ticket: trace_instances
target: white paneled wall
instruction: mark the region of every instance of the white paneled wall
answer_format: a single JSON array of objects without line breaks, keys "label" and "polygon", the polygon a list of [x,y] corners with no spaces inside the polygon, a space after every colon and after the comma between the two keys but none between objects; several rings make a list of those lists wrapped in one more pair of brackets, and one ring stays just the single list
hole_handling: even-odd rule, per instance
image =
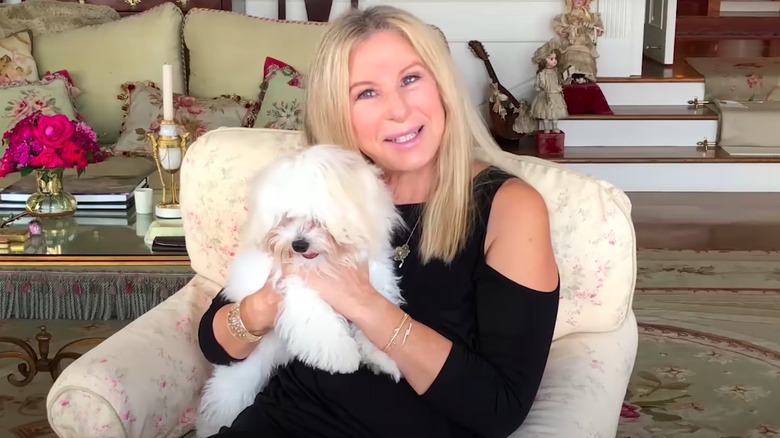
[{"label": "white paneled wall", "polygon": [[[551,18],[565,9],[563,0],[510,0],[496,1],[474,0],[360,0],[360,8],[378,4],[389,4],[410,11],[422,19],[441,28],[449,40],[453,56],[475,105],[483,104],[487,98],[487,74],[483,63],[470,52],[467,43],[473,39],[481,41],[490,55],[490,60],[501,82],[519,98],[527,98],[531,96],[535,67],[530,60],[533,53],[539,46],[552,37]],[[599,41],[599,75],[623,77],[641,73],[642,39],[644,12],[644,2],[640,0],[600,0],[599,4],[593,3],[592,10],[602,12],[606,30],[605,34]],[[239,10],[254,16],[277,18],[277,0],[246,0]],[[303,0],[287,0],[287,19],[303,20],[307,17]],[[349,0],[334,0],[331,20],[349,8]]]}]

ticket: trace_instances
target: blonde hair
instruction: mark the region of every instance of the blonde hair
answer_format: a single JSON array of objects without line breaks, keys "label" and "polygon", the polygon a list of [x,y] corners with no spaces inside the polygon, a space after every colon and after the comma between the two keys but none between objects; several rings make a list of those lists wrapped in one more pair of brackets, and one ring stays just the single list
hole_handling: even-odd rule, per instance
[{"label": "blonde hair", "polygon": [[304,122],[304,128],[309,144],[325,143],[341,145],[359,151],[351,126],[349,96],[349,58],[354,47],[377,32],[394,31],[407,39],[435,79],[446,115],[442,143],[437,154],[436,173],[422,214],[420,256],[424,264],[435,258],[449,263],[466,242],[472,218],[472,175],[475,152],[486,152],[490,158],[501,152],[475,108],[470,102],[458,76],[446,41],[438,29],[424,23],[409,13],[394,7],[382,5],[361,10],[354,9],[341,16],[330,24],[317,49],[307,82]]}]

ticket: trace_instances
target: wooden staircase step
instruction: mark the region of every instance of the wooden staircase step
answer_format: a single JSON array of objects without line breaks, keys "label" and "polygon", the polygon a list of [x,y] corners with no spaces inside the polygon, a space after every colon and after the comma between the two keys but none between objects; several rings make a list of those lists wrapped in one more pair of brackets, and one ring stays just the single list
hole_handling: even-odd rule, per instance
[{"label": "wooden staircase step", "polygon": [[780,38],[780,13],[722,13],[718,16],[677,16],[676,39],[681,40],[689,39],[730,38],[767,38],[771,39]]},{"label": "wooden staircase step", "polygon": [[718,114],[707,107],[695,108],[684,105],[675,105],[671,106],[659,105],[611,105],[614,115],[582,114],[571,115],[565,120],[718,120]]},{"label": "wooden staircase step", "polygon": [[[564,147],[564,156],[557,158],[548,158],[548,160],[560,163],[602,163],[606,164],[637,163],[687,163],[691,164],[704,163],[780,163],[780,156],[731,156],[718,147],[712,147],[708,150],[695,146],[588,146]],[[533,136],[526,136],[512,145],[502,141],[501,148],[508,152],[521,155],[537,156]]]},{"label": "wooden staircase step", "polygon": [[720,10],[721,14],[726,13],[744,13],[763,12],[776,13],[780,12],[780,2],[773,0],[723,0],[720,4]]},{"label": "wooden staircase step", "polygon": [[641,76],[619,77],[601,77],[597,78],[597,83],[606,83],[610,84],[615,83],[629,83],[633,84],[642,83],[672,83],[683,82],[704,83],[704,76],[698,75],[694,70],[693,75],[665,76],[647,76],[643,73]]}]

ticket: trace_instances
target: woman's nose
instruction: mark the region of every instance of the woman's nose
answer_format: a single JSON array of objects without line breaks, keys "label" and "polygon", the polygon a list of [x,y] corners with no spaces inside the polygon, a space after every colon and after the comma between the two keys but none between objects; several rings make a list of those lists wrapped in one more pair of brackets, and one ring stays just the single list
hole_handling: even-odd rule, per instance
[{"label": "woman's nose", "polygon": [[386,101],[388,117],[389,119],[397,121],[405,121],[409,114],[410,108],[405,95],[399,91],[386,94]]}]

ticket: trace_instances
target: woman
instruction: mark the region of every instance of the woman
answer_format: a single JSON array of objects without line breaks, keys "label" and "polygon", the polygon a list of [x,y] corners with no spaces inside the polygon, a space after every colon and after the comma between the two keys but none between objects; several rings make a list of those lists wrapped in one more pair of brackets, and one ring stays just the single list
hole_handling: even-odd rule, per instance
[{"label": "woman", "polygon": [[[296,361],[283,368],[230,427],[224,427],[217,437],[493,437],[507,437],[526,417],[541,379],[549,350],[558,307],[558,272],[551,245],[548,214],[541,196],[529,185],[475,159],[475,153],[494,158],[499,150],[460,85],[445,42],[432,28],[398,9],[381,6],[362,11],[352,10],[331,24],[319,47],[309,75],[305,128],[309,143],[336,143],[359,151],[383,170],[397,205],[409,227],[392,244],[412,250],[398,262],[406,306],[394,306],[370,287],[365,266],[340,272],[337,280],[308,275],[307,280],[336,311],[355,323],[380,348],[386,347],[405,378],[398,383],[363,368],[352,374],[328,374]],[[205,356],[215,364],[246,358],[256,344],[232,336],[227,326],[228,303],[218,295],[200,323],[200,343]],[[272,330],[279,297],[267,286],[240,303],[239,314],[250,339]]]}]

